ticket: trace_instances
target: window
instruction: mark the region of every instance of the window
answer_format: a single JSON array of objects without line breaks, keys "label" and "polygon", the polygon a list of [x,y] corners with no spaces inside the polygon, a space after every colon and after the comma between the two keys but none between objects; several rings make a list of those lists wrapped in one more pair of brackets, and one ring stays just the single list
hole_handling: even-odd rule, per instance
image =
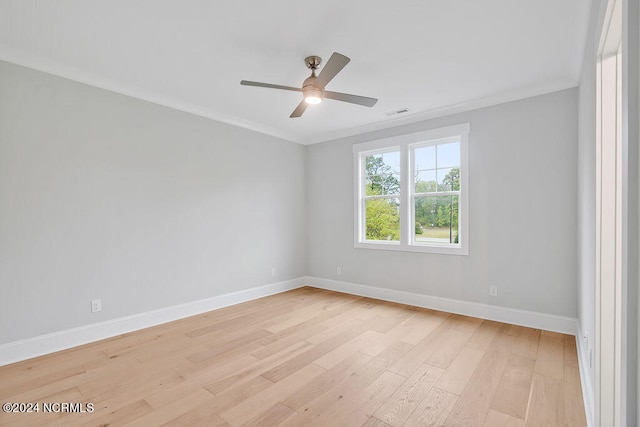
[{"label": "window", "polygon": [[469,124],[459,125],[354,145],[355,177],[355,247],[468,255],[468,163],[468,142]]}]

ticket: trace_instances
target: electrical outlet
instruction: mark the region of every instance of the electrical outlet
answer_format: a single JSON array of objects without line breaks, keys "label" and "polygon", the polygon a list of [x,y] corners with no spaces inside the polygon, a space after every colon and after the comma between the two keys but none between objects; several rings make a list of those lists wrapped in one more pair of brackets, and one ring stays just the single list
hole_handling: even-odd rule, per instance
[{"label": "electrical outlet", "polygon": [[93,313],[102,311],[101,310],[101,300],[99,299],[95,300],[92,300],[91,303],[91,312]]},{"label": "electrical outlet", "polygon": [[276,276],[276,269],[277,268],[273,267],[271,269],[271,276],[274,277]]},{"label": "electrical outlet", "polygon": [[336,273],[337,275],[341,275],[342,274],[342,270],[341,267],[336,267]]},{"label": "electrical outlet", "polygon": [[490,286],[490,288],[489,292],[490,296],[494,296],[494,297],[498,295],[498,287],[496,286]]}]

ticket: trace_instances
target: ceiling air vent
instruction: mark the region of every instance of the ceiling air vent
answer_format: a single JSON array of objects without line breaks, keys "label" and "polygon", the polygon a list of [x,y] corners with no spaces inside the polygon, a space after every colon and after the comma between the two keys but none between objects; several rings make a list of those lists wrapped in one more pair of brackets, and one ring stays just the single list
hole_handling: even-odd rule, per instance
[{"label": "ceiling air vent", "polygon": [[403,108],[402,108],[388,112],[385,113],[385,115],[389,116],[393,116],[407,113],[408,111],[409,113],[409,108],[405,107]]}]

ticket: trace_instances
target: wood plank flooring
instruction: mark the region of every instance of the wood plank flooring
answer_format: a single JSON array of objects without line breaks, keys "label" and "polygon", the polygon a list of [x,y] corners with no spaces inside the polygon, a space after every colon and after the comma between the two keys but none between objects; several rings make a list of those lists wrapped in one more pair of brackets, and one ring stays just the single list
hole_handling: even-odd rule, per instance
[{"label": "wood plank flooring", "polygon": [[[7,366],[0,368],[0,402],[41,403],[40,413],[0,413],[0,425],[21,426],[117,426],[443,426],[586,426],[574,337],[306,287]],[[42,402],[93,403],[95,410],[90,413],[42,413]]]}]

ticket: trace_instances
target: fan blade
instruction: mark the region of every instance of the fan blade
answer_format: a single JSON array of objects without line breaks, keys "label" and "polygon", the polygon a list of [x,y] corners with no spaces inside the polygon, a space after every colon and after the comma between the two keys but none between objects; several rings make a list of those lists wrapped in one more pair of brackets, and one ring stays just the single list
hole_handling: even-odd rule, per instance
[{"label": "fan blade", "polygon": [[301,88],[279,85],[264,83],[249,81],[243,80],[239,83],[242,85],[261,87],[268,88],[287,90],[301,92],[302,90]]},{"label": "fan blade", "polygon": [[322,69],[320,73],[317,78],[316,83],[320,85],[323,88],[345,67],[350,60],[350,58],[336,52],[334,52],[326,64]]},{"label": "fan blade", "polygon": [[291,113],[290,118],[295,118],[299,117],[303,114],[306,109],[308,104],[307,104],[305,100],[302,100],[295,110]]},{"label": "fan blade", "polygon": [[374,98],[365,97],[356,95],[349,94],[329,91],[324,91],[324,97],[330,99],[346,102],[359,105],[370,107],[374,106],[378,100]]}]

